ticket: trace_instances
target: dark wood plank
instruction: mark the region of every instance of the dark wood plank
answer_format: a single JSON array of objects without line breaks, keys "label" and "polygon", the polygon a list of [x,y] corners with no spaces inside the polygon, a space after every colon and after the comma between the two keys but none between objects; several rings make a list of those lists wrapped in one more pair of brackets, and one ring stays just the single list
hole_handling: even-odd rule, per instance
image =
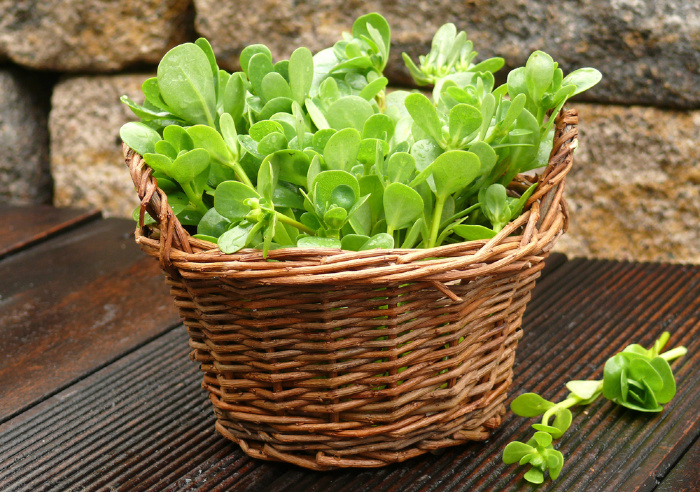
[{"label": "dark wood plank", "polygon": [[679,392],[660,414],[646,415],[624,410],[603,399],[584,409],[575,409],[573,426],[557,444],[567,458],[561,478],[535,489],[522,480],[523,469],[501,464],[500,455],[507,441],[528,439],[533,421],[508,414],[503,425],[488,442],[453,448],[380,469],[313,472],[289,465],[249,459],[233,444],[214,433],[212,409],[200,385],[201,375],[188,359],[187,334],[179,327],[0,426],[0,490],[31,490],[40,486],[62,490],[256,490],[360,491],[537,490],[587,491],[592,490],[652,490],[656,483],[646,483],[647,473],[663,477],[698,435],[700,391],[700,267],[621,263],[574,259],[544,278],[526,313],[523,338],[517,354],[516,376],[510,397],[529,390],[558,401],[565,396],[565,381],[600,377],[603,361],[632,341],[648,345],[666,329],[673,334],[669,347],[685,343],[689,355],[673,364]]},{"label": "dark wood plank", "polygon": [[656,490],[658,492],[696,492],[700,486],[700,441],[696,441],[685,454],[680,461],[663,480]]},{"label": "dark wood plank", "polygon": [[178,318],[157,262],[140,251],[133,239],[133,221],[109,219],[94,222],[0,261],[0,353],[4,355],[0,360],[0,421],[120,356],[178,323]]},{"label": "dark wood plank", "polygon": [[98,210],[81,210],[51,207],[47,205],[19,206],[12,206],[0,204],[0,252],[0,259],[10,254],[47,239],[60,233],[99,218],[102,213]]}]

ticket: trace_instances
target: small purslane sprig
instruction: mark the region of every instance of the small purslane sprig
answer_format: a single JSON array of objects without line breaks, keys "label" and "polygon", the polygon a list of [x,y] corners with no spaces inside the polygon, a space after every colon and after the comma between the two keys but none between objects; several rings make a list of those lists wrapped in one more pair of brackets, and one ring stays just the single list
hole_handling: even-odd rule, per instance
[{"label": "small purslane sprig", "polygon": [[671,335],[665,331],[649,350],[637,344],[630,345],[607,361],[604,367],[604,380],[571,381],[566,384],[569,394],[566,399],[558,403],[551,402],[534,393],[526,393],[515,398],[511,404],[512,412],[523,417],[534,417],[542,415],[542,421],[531,426],[537,431],[527,443],[515,441],[508,444],[503,450],[503,461],[507,464],[518,463],[522,465],[529,464],[531,468],[524,476],[527,481],[537,484],[542,483],[548,470],[550,479],[555,480],[561,472],[564,461],[562,453],[552,446],[553,439],[559,439],[572,423],[571,407],[590,404],[602,396],[624,407],[643,412],[659,412],[663,410],[662,404],[668,403],[676,393],[676,385],[669,362],[686,354],[688,350],[683,346],[661,353]]}]

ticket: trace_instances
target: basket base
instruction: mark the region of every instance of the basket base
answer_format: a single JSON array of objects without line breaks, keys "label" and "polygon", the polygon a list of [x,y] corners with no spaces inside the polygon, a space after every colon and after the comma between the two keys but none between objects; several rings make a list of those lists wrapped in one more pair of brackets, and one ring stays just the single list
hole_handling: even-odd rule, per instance
[{"label": "basket base", "polygon": [[365,438],[356,438],[323,434],[284,434],[268,426],[230,419],[222,409],[214,408],[217,419],[215,427],[222,436],[238,444],[245,453],[254,458],[289,463],[309,469],[323,471],[349,467],[364,468],[375,468],[404,461],[429,452],[474,441],[483,441],[489,438],[493,430],[499,427],[506,410],[503,402],[507,396],[504,392],[498,401],[486,408],[472,412],[451,422],[440,422],[400,436],[394,435],[390,432]]}]

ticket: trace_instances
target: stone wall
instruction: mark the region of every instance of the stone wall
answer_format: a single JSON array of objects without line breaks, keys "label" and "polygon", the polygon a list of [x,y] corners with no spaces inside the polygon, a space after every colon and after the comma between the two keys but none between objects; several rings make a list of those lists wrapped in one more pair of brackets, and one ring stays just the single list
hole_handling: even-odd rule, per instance
[{"label": "stone wall", "polygon": [[581,143],[567,187],[567,197],[572,209],[572,226],[557,248],[572,255],[649,260],[700,262],[700,164],[697,146],[700,133],[700,3],[680,0],[568,0],[556,3],[529,0],[405,0],[363,1],[349,0],[258,0],[250,3],[231,0],[144,0],[138,1],[0,0],[0,134],[5,150],[0,166],[0,201],[16,203],[52,202],[58,206],[101,207],[107,215],[127,216],[136,204],[135,193],[120,155],[119,126],[134,118],[118,99],[124,92],[138,101],[140,83],[153,73],[159,59],[171,46],[204,35],[211,41],[222,67],[237,69],[237,56],[245,45],[262,42],[269,46],[276,58],[287,57],[296,46],[305,45],[315,50],[331,45],[359,14],[377,10],[387,17],[393,30],[392,58],[387,73],[393,85],[411,84],[399,56],[404,50],[414,56],[427,51],[434,30],[451,20],[468,33],[481,57],[500,55],[506,57],[506,70],[523,64],[530,51],[541,48],[557,60],[566,72],[582,66],[595,66],[605,75],[601,84],[573,104],[581,114]]}]

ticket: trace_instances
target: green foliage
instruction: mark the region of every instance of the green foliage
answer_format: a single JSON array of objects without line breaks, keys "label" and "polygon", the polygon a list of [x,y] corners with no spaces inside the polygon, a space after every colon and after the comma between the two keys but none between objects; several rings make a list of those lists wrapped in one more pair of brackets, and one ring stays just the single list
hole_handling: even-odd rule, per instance
[{"label": "green foliage", "polygon": [[[382,74],[389,58],[391,30],[384,18],[375,12],[360,17],[336,44],[314,55],[306,48],[297,48],[287,60],[274,61],[270,50],[262,44],[248,46],[240,53],[241,72],[229,73],[219,68],[211,45],[204,38],[175,47],[164,56],[154,77],[143,82],[144,103],[140,105],[125,96],[121,98],[141,121],[128,123],[120,129],[123,141],[146,159],[180,221],[204,240],[217,241],[221,250],[229,254],[249,246],[267,251],[281,247],[341,247],[350,251],[377,248],[425,248],[468,240],[490,239],[520,214],[534,188],[519,196],[508,196],[505,188],[516,174],[546,164],[553,138],[551,118],[569,97],[591,87],[601,79],[596,69],[581,68],[565,77],[550,56],[536,51],[524,66],[508,75],[508,83],[496,88],[493,73],[503,67],[503,58],[493,58],[477,63],[472,43],[450,23],[438,29],[429,54],[420,58],[419,67],[403,55],[417,83],[434,85],[432,100],[421,93],[385,92],[388,81]],[[647,365],[623,359],[615,368],[629,375],[632,389],[619,389],[621,401],[651,402],[648,385],[658,404],[667,394]],[[666,374],[657,362],[649,366],[660,375]]]},{"label": "green foliage", "polygon": [[566,399],[556,404],[533,393],[520,394],[511,404],[511,410],[517,415],[524,417],[543,416],[541,422],[531,425],[536,431],[533,438],[526,443],[515,441],[508,444],[503,450],[503,461],[507,464],[517,463],[521,465],[528,464],[532,467],[524,476],[527,481],[537,484],[542,483],[547,470],[552,481],[558,477],[564,462],[562,454],[553,448],[552,441],[561,437],[572,423],[572,414],[569,408],[576,405],[587,405],[598,399],[601,395],[619,405],[642,412],[659,412],[664,408],[659,404],[669,402],[676,393],[676,385],[669,362],[688,353],[686,347],[678,347],[661,354],[661,350],[669,340],[670,334],[665,331],[650,350],[635,344],[630,345],[607,361],[604,368],[604,380],[572,381],[565,384],[570,393]]}]

